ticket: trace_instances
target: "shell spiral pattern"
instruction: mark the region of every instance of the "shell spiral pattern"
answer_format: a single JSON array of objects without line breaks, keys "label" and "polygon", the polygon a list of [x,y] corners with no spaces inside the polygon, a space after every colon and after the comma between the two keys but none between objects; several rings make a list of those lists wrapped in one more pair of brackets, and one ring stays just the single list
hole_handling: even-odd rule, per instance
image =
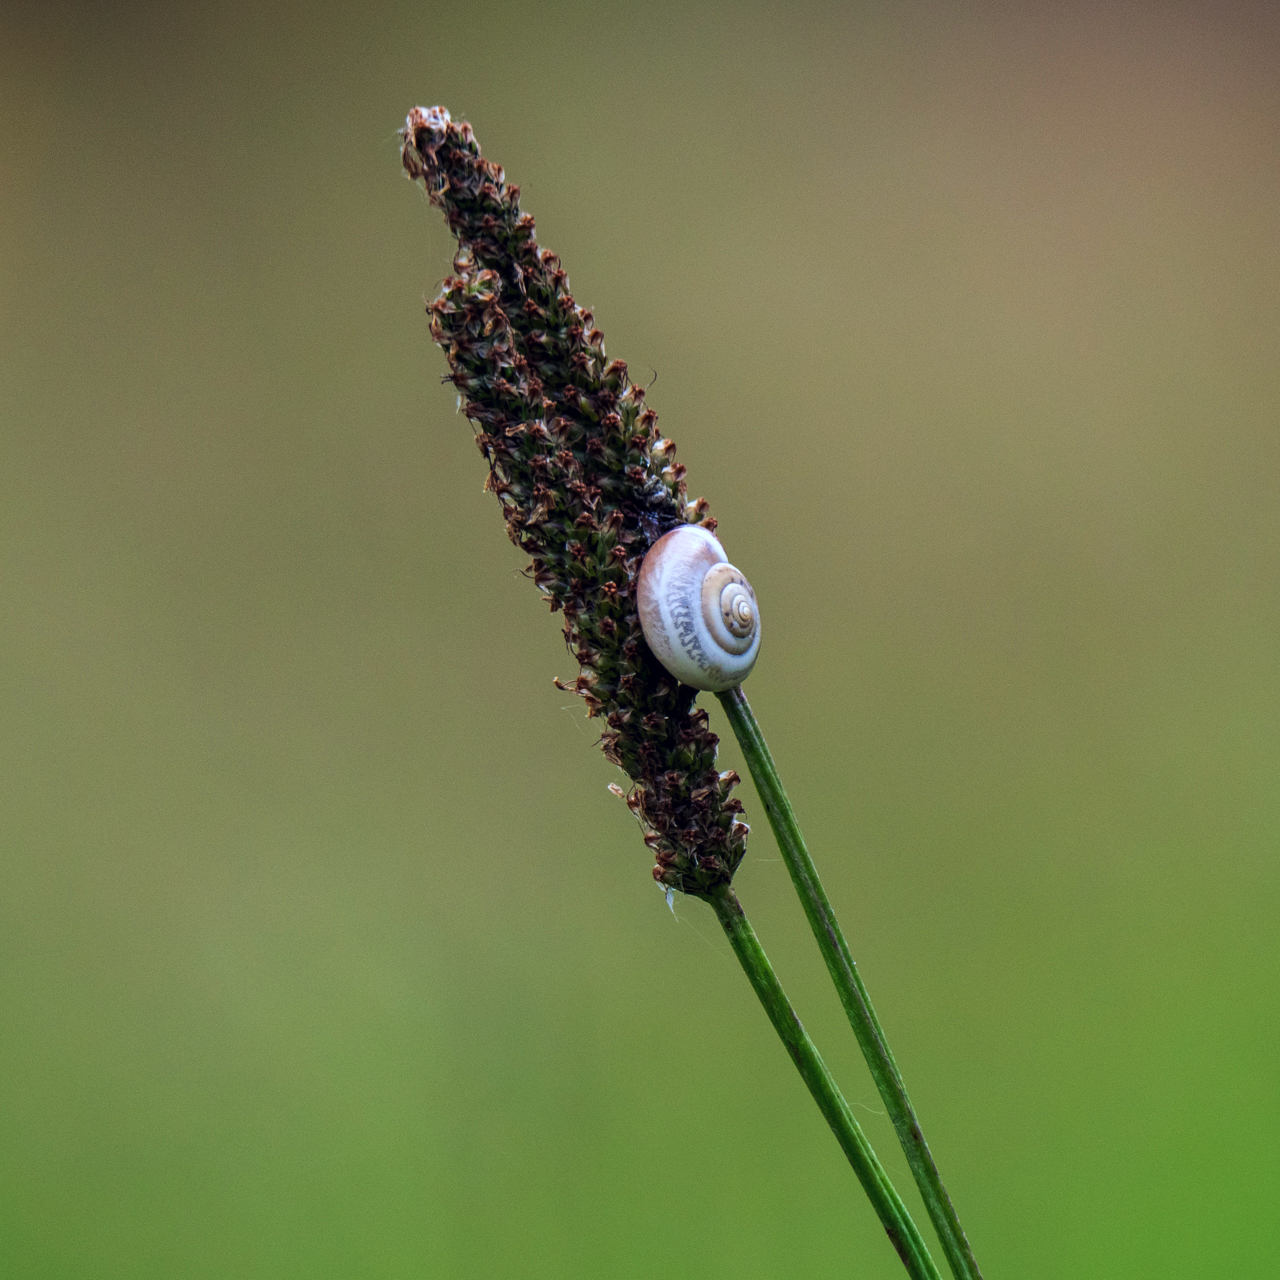
[{"label": "shell spiral pattern", "polygon": [[760,615],[754,592],[744,575],[729,562],[720,541],[703,526],[687,524],[670,531],[656,542],[646,555],[639,575],[638,608],[645,639],[663,666],[683,684],[718,693],[740,685],[754,666],[760,645]]}]

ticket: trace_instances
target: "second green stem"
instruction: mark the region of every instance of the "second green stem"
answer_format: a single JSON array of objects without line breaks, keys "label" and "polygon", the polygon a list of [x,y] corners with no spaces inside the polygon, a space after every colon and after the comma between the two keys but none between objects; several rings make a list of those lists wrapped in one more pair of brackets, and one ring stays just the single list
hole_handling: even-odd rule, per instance
[{"label": "second green stem", "polygon": [[733,890],[725,884],[705,899],[715,912],[736,955],[779,1036],[846,1155],[912,1280],[941,1280],[923,1239],[816,1049],[789,1002]]},{"label": "second green stem", "polygon": [[765,741],[740,685],[717,695],[730,720],[765,808],[784,860],[843,1005],[891,1119],[943,1249],[956,1280],[981,1280],[981,1273],[922,1132],[899,1071],[811,857]]}]

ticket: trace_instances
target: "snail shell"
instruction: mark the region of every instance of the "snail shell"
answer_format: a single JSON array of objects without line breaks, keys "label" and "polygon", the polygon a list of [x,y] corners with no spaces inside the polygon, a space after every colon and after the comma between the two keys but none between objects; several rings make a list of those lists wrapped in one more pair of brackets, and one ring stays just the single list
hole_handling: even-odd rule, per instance
[{"label": "snail shell", "polygon": [[741,572],[729,563],[722,546],[712,533],[698,525],[686,524],[667,533],[652,546],[642,563],[638,586],[638,608],[645,640],[664,667],[682,683],[704,690],[722,692],[742,683],[755,664],[760,642],[760,616],[754,592]]}]

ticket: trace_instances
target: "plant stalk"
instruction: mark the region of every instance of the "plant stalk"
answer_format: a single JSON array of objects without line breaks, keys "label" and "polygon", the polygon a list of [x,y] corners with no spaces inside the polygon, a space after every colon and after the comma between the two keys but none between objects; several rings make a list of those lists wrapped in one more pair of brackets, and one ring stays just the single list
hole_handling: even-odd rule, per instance
[{"label": "plant stalk", "polygon": [[732,888],[725,883],[706,897],[721,924],[738,959],[776,1031],[846,1155],[909,1274],[916,1280],[941,1280],[924,1241],[812,1041],[792,1007]]},{"label": "plant stalk", "polygon": [[807,847],[763,736],[740,685],[717,695],[737,736],[786,865],[849,1020],[893,1124],[955,1280],[981,1280],[981,1272],[924,1137],[900,1073]]}]

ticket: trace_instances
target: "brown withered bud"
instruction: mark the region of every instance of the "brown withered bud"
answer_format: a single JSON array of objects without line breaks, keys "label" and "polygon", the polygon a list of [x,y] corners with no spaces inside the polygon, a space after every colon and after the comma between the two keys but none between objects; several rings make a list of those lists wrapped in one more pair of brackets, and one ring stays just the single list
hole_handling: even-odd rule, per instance
[{"label": "brown withered bud", "polygon": [[468,122],[454,122],[443,107],[411,110],[403,134],[402,164],[443,214],[458,243],[451,274],[429,308],[431,336],[447,355],[451,377],[491,472],[487,486],[500,498],[510,538],[534,560],[531,576],[553,611],[563,611],[566,643],[583,668],[574,684],[556,686],[584,697],[590,716],[603,718],[602,751],[633,780],[626,798],[655,857],[654,877],[665,886],[701,896],[730,880],[744,856],[748,827],[736,817],[743,807],[728,794],[739,778],[715,769],[718,739],[695,704],[696,691],[673,680],[654,658],[643,638],[636,608],[636,584],[643,556],[656,539],[683,522],[715,527],[704,499],[688,500],[684,465],[671,463],[676,448],[658,433],[656,415],[620,360],[609,360],[594,315],[574,302],[560,258],[537,244],[533,217],[519,209],[519,188],[506,183],[502,167],[484,159]]}]

